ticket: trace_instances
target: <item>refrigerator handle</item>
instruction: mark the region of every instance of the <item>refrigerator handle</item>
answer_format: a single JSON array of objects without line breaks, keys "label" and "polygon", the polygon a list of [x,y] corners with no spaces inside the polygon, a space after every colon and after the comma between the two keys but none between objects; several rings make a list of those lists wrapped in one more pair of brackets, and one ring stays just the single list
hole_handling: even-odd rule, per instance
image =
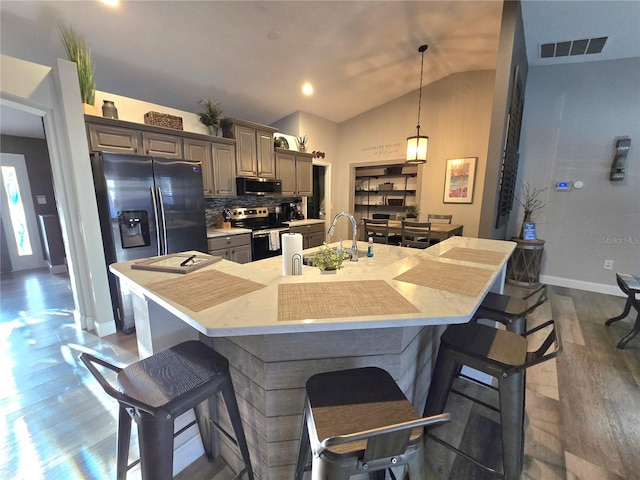
[{"label": "refrigerator handle", "polygon": [[158,197],[160,208],[162,226],[163,238],[163,254],[168,254],[167,233],[167,229],[166,222],[164,205],[162,191],[160,187],[157,187]]},{"label": "refrigerator handle", "polygon": [[155,187],[150,187],[150,189],[152,200],[156,230],[157,250],[157,254],[158,256],[162,254],[162,245],[160,235],[160,228],[158,210],[158,205],[156,196]]}]

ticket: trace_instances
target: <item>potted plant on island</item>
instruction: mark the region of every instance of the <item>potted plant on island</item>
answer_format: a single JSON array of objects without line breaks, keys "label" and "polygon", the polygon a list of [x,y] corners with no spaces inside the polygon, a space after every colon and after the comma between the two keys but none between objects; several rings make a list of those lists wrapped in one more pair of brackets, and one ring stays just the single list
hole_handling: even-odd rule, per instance
[{"label": "potted plant on island", "polygon": [[94,70],[92,65],[91,54],[90,50],[83,38],[77,34],[71,27],[59,23],[59,29],[61,37],[68,59],[76,64],[80,90],[81,100],[83,104],[83,111],[85,114],[98,115],[98,111],[95,105],[95,89]]},{"label": "potted plant on island", "polygon": [[203,111],[198,113],[199,119],[202,124],[208,127],[210,136],[217,136],[219,128],[222,128],[222,111],[219,104],[210,99],[203,99],[198,103],[203,106]]},{"label": "potted plant on island", "polygon": [[405,219],[417,219],[419,215],[419,209],[417,206],[413,205],[407,205],[406,207],[405,205],[404,215]]},{"label": "potted plant on island", "polygon": [[531,223],[533,214],[544,208],[546,204],[539,197],[546,189],[531,188],[528,182],[522,184],[521,187],[520,198],[515,199],[517,203],[523,207],[524,211],[524,215],[519,234],[519,239],[524,239],[524,229],[526,223]]},{"label": "potted plant on island", "polygon": [[326,242],[313,254],[312,259],[313,265],[323,272],[335,272],[343,267],[343,261],[345,258],[345,254],[340,252],[329,245]]}]

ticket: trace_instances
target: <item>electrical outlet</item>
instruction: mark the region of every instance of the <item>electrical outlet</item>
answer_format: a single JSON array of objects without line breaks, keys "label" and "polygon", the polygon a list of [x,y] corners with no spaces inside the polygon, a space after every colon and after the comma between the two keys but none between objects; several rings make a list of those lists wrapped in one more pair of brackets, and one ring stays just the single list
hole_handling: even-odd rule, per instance
[{"label": "electrical outlet", "polygon": [[613,260],[606,260],[605,259],[603,268],[609,270],[611,270],[613,267]]}]

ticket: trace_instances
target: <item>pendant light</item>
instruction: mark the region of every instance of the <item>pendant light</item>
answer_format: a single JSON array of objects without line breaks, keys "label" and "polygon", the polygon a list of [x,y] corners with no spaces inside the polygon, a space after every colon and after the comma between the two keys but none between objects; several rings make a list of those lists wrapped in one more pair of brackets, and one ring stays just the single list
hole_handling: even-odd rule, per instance
[{"label": "pendant light", "polygon": [[417,134],[407,138],[407,151],[406,162],[412,164],[417,164],[426,163],[427,157],[428,137],[420,134],[420,120],[421,106],[422,86],[423,76],[424,52],[429,48],[426,44],[419,47],[418,51],[422,54],[421,66],[420,83],[418,109],[418,113]]}]

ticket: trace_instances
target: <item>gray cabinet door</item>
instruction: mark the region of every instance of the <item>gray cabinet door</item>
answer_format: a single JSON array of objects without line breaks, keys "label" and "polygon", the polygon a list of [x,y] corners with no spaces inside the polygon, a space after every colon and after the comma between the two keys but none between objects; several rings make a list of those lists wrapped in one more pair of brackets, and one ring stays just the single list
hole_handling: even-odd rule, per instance
[{"label": "gray cabinet door", "polygon": [[183,139],[184,153],[185,160],[193,160],[200,161],[202,165],[203,187],[204,195],[209,197],[214,195],[214,180],[213,167],[212,146],[211,142],[187,138]]},{"label": "gray cabinet door", "polygon": [[273,136],[270,132],[256,131],[257,153],[257,169],[259,177],[270,178],[276,178],[276,172],[274,155],[273,150]]},{"label": "gray cabinet door", "polygon": [[167,158],[177,158],[181,159],[184,157],[182,147],[182,138],[178,136],[147,132],[142,132],[142,137],[144,150],[144,154],[152,156]]},{"label": "gray cabinet door", "polygon": [[277,177],[282,181],[282,195],[297,195],[296,164],[295,155],[277,152],[276,156],[277,172]]},{"label": "gray cabinet door", "polygon": [[313,175],[312,158],[297,156],[296,157],[297,196],[313,196]]},{"label": "gray cabinet door", "polygon": [[123,153],[132,154],[144,154],[140,151],[141,139],[140,132],[124,128],[120,128],[106,125],[88,124],[87,127],[90,147],[91,151],[98,152]]},{"label": "gray cabinet door", "polygon": [[220,144],[213,143],[213,167],[214,189],[214,196],[236,196],[236,158],[234,145]]},{"label": "gray cabinet door", "polygon": [[245,245],[243,246],[238,246],[231,249],[231,261],[242,264],[249,263],[252,261],[251,249],[251,245]]},{"label": "gray cabinet door", "polygon": [[234,128],[234,135],[236,140],[237,154],[237,175],[253,177],[257,176],[256,131],[246,127],[235,125]]}]

